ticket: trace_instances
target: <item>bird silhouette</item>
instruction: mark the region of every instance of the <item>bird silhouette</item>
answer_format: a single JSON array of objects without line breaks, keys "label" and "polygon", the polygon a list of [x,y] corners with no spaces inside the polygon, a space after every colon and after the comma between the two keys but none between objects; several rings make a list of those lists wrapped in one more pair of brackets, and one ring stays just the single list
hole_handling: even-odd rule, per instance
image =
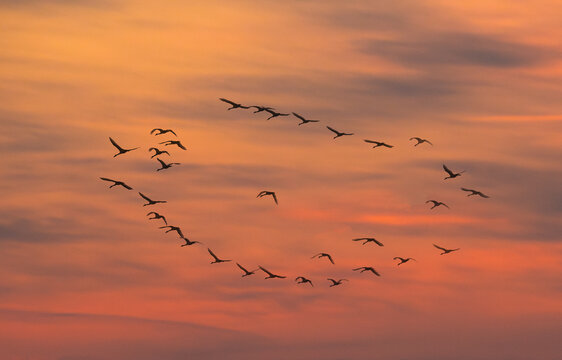
[{"label": "bird silhouette", "polygon": [[275,192],[271,191],[261,191],[257,196],[257,198],[259,198],[270,195],[271,196],[272,196],[276,204],[278,204],[278,201]]},{"label": "bird silhouette", "polygon": [[149,152],[154,150],[155,151],[154,155],[151,156],[151,158],[153,158],[159,155],[163,154],[167,154],[169,157],[170,155],[168,151],[163,151],[157,148],[153,147],[152,147],[148,150]]},{"label": "bird silhouette", "polygon": [[269,120],[275,117],[284,116],[289,116],[289,114],[281,113],[279,113],[273,110],[268,109],[264,110],[266,111],[272,115],[268,117],[267,120]]},{"label": "bird silhouette", "polygon": [[435,208],[436,207],[440,206],[444,206],[448,208],[449,208],[449,206],[442,202],[434,200],[428,200],[424,203],[430,203],[430,202],[434,204],[430,209],[430,210]]},{"label": "bird silhouette", "polygon": [[374,238],[355,238],[357,239],[352,239],[352,241],[364,241],[363,244],[364,245],[370,242],[373,242],[379,246],[385,246],[381,242]]},{"label": "bird silhouette", "polygon": [[235,264],[245,273],[241,276],[244,277],[249,276],[255,274],[255,273],[258,269],[252,271],[248,271],[248,270],[238,263]]},{"label": "bird silhouette", "polygon": [[409,261],[410,260],[412,260],[417,261],[413,258],[409,258],[396,257],[392,258],[395,260],[399,260],[401,261],[397,264],[398,266]]},{"label": "bird silhouette", "polygon": [[434,247],[442,251],[443,251],[440,255],[448,254],[448,253],[460,250],[460,248],[454,249],[447,249],[439,246],[435,244],[433,244]]},{"label": "bird silhouette", "polygon": [[332,264],[335,264],[333,260],[333,259],[330,254],[324,253],[319,253],[310,258],[312,259],[314,258],[318,258],[318,259],[323,257],[327,257]]},{"label": "bird silhouette", "polygon": [[160,144],[165,144],[165,146],[176,145],[180,148],[184,150],[187,150],[185,146],[178,140],[166,140],[168,141],[160,142]]},{"label": "bird silhouette", "polygon": [[181,227],[167,225],[165,226],[158,227],[161,229],[167,228],[168,230],[165,231],[165,233],[170,233],[168,232],[176,231],[179,237],[185,239],[185,238],[180,228]]},{"label": "bird silhouette", "polygon": [[156,128],[152,130],[151,130],[150,134],[152,134],[156,133],[155,136],[161,135],[164,134],[169,133],[169,132],[176,136],[178,135],[171,129],[166,129]]},{"label": "bird silhouette", "polygon": [[330,278],[326,279],[331,282],[333,283],[328,287],[332,287],[337,286],[342,284],[342,281],[350,281],[347,279],[341,279],[337,280]]},{"label": "bird silhouette", "polygon": [[272,273],[266,269],[261,266],[259,266],[259,270],[260,269],[268,275],[265,279],[276,278],[286,278],[286,276],[277,275]]},{"label": "bird silhouette", "polygon": [[329,130],[336,134],[333,139],[335,139],[342,136],[346,136],[355,135],[352,133],[348,133],[340,132],[334,129],[329,126],[326,126]]},{"label": "bird silhouette", "polygon": [[443,167],[444,171],[449,175],[443,179],[445,180],[451,178],[455,178],[459,176],[466,171],[462,171],[458,173],[456,173],[452,172],[444,163],[443,165]]},{"label": "bird silhouette", "polygon": [[211,262],[211,264],[218,263],[226,262],[230,262],[232,260],[227,260],[219,259],[208,247],[208,251],[210,255],[214,258],[214,261]]},{"label": "bird silhouette", "polygon": [[153,200],[149,198],[143,194],[139,192],[139,194],[142,198],[146,200],[148,202],[145,204],[143,204],[143,206],[154,205],[160,203],[167,203],[167,201]]},{"label": "bird silhouette", "polygon": [[262,106],[257,106],[253,105],[255,106],[248,106],[251,108],[256,108],[257,110],[252,113],[254,113],[263,112],[261,111],[275,110],[275,108]]},{"label": "bird silhouette", "polygon": [[410,140],[415,140],[418,142],[413,146],[417,146],[425,142],[433,146],[433,145],[429,140],[420,138],[421,137],[413,137],[408,140],[412,141]]},{"label": "bird silhouette", "polygon": [[462,188],[460,189],[467,192],[471,192],[471,194],[466,195],[469,196],[477,195],[484,198],[489,198],[489,196],[484,194],[481,192],[476,190],[464,188]]},{"label": "bird silhouette", "polygon": [[244,106],[240,104],[234,102],[223,98],[219,98],[219,100],[220,100],[231,105],[231,107],[226,110],[238,109],[236,108],[247,109],[251,108],[248,106]]},{"label": "bird silhouette", "polygon": [[309,283],[312,287],[314,286],[311,280],[302,276],[298,276],[300,277],[295,278],[295,282],[296,280],[297,284],[300,284]]},{"label": "bird silhouette", "polygon": [[191,241],[187,238],[182,236],[181,238],[187,243],[181,245],[181,247],[190,246],[196,244],[201,244],[201,242],[197,241]]},{"label": "bird silhouette", "polygon": [[383,142],[369,140],[365,139],[364,142],[369,143],[376,144],[372,147],[374,148],[383,146],[389,148],[395,147],[392,145],[390,145]]},{"label": "bird silhouette", "polygon": [[179,165],[182,163],[166,163],[162,160],[158,158],[157,159],[160,163],[161,164],[161,168],[159,168],[155,171],[159,171],[164,170],[170,168],[174,165]]},{"label": "bird silhouette", "polygon": [[149,220],[160,219],[161,219],[165,222],[166,226],[168,224],[166,219],[165,216],[162,215],[156,212],[152,211],[148,213],[147,216],[153,215],[153,217],[150,217]]},{"label": "bird silhouette", "polygon": [[294,112],[292,114],[296,117],[300,119],[302,121],[297,125],[301,126],[300,125],[313,122],[319,122],[319,120],[314,120],[306,119],[302,116]]},{"label": "bird silhouette", "polygon": [[109,186],[109,188],[111,188],[115,186],[121,186],[129,190],[132,190],[132,187],[128,186],[128,185],[121,181],[113,180],[108,178],[102,177],[100,177],[100,179],[106,181],[115,183],[114,184]]},{"label": "bird silhouette", "polygon": [[369,267],[363,266],[365,267],[361,267],[353,269],[353,271],[357,271],[361,270],[360,273],[362,273],[366,271],[370,271],[377,276],[381,276],[380,275],[373,267]]},{"label": "bird silhouette", "polygon": [[119,152],[112,157],[115,157],[119,155],[124,154],[130,151],[138,149],[138,147],[129,149],[125,149],[120,146],[110,137],[109,138],[109,139],[112,145],[117,148]]}]

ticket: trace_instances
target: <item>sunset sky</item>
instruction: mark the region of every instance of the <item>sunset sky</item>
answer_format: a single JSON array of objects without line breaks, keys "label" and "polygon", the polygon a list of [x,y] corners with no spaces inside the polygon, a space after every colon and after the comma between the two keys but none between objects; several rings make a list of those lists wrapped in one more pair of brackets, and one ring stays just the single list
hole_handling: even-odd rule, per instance
[{"label": "sunset sky", "polygon": [[[424,1],[310,0],[306,1],[0,0],[0,144],[3,164],[0,179],[0,358],[9,360],[296,359],[499,360],[560,359],[562,323],[562,1]],[[173,128],[188,151],[168,146],[162,159],[182,164],[161,172],[147,149],[174,135],[152,136],[151,128]],[[265,121],[268,114],[229,108],[219,97],[250,105],[265,105],[321,121],[300,126],[293,115]],[[154,209],[200,244],[184,248],[175,233],[165,234],[160,220],[149,221],[145,214]],[[243,278],[234,261],[252,270],[259,265],[288,278],[265,280],[262,272]],[[135,189],[112,188],[98,177],[121,179]],[[117,157],[108,136],[124,147],[141,148]],[[137,191],[167,203],[145,208]],[[256,199],[260,190],[275,190],[280,201],[277,207],[271,198]],[[464,174],[444,182],[443,163]],[[207,247],[232,263],[211,265]],[[356,134],[334,140],[325,125]],[[491,198],[467,197],[460,187],[479,189]],[[350,241],[360,237],[377,237],[384,247]],[[336,264],[310,258],[321,251],[332,254]],[[382,276],[350,271],[359,266],[373,266]],[[362,139],[385,141],[395,148],[373,148]],[[461,250],[441,257],[432,244]],[[443,201],[451,207],[430,210],[429,198]],[[349,282],[329,289],[327,278],[347,278]],[[430,139],[434,145],[413,146],[413,136]],[[300,275],[311,278],[315,286],[294,284]],[[398,267],[393,256],[416,258]]]}]

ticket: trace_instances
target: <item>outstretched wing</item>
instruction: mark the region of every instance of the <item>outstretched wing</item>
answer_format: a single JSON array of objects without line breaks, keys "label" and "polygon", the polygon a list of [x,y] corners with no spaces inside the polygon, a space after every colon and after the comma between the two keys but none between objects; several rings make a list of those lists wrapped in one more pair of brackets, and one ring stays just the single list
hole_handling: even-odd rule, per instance
[{"label": "outstretched wing", "polygon": [[223,98],[219,98],[219,100],[220,100],[233,106],[239,105],[229,100]]},{"label": "outstretched wing", "polygon": [[152,200],[140,192],[139,191],[139,195],[143,198],[149,202],[152,202]]},{"label": "outstretched wing", "polygon": [[445,172],[446,172],[451,176],[455,174],[444,164],[443,163],[443,168]]},{"label": "outstretched wing", "polygon": [[216,260],[219,260],[217,256],[212,252],[212,249],[211,251],[209,247],[208,250],[208,251],[212,257]]},{"label": "outstretched wing", "polygon": [[270,276],[274,276],[274,274],[273,274],[266,269],[261,266],[259,266],[259,270],[260,269],[264,272],[268,274]]},{"label": "outstretched wing", "polygon": [[186,147],[181,144],[182,143],[178,141],[177,144],[177,146],[184,150],[186,150]]},{"label": "outstretched wing", "polygon": [[339,135],[341,133],[339,132],[338,131],[334,129],[329,126],[325,126],[331,131],[334,132],[334,133]]},{"label": "outstretched wing", "polygon": [[378,241],[378,240],[373,238],[373,241],[379,246],[384,246],[382,242]]},{"label": "outstretched wing", "polygon": [[160,133],[164,130],[159,128],[155,128],[151,130],[150,134],[153,134],[154,132],[159,131]]},{"label": "outstretched wing", "polygon": [[120,150],[120,151],[124,149],[122,148],[110,137],[109,138],[110,142],[119,150]]},{"label": "outstretched wing", "polygon": [[119,183],[125,188],[129,190],[133,190],[131,189],[133,188],[123,182]]},{"label": "outstretched wing", "polygon": [[107,178],[101,177],[99,178],[105,181],[114,182],[114,183],[117,181]]},{"label": "outstretched wing", "polygon": [[160,163],[162,166],[162,167],[166,167],[167,165],[165,162],[158,158],[157,159]]},{"label": "outstretched wing", "polygon": [[434,247],[438,249],[443,251],[447,251],[448,250],[435,244],[433,244]]},{"label": "outstretched wing", "polygon": [[250,272],[238,263],[236,263],[236,264],[240,269],[246,273],[248,273]]},{"label": "outstretched wing", "polygon": [[300,119],[304,122],[305,121],[307,121],[305,118],[298,114],[294,112],[292,114],[296,117]]},{"label": "outstretched wing", "polygon": [[273,191],[272,196],[276,204],[278,204],[278,201],[275,193]]},{"label": "outstretched wing", "polygon": [[364,142],[368,143],[379,144],[377,143],[379,142],[375,141],[364,139]]},{"label": "outstretched wing", "polygon": [[327,254],[327,256],[329,260],[332,264],[335,264],[331,256],[332,255]]},{"label": "outstretched wing", "polygon": [[470,192],[475,192],[475,190],[465,188],[461,187],[462,192],[463,191]]}]

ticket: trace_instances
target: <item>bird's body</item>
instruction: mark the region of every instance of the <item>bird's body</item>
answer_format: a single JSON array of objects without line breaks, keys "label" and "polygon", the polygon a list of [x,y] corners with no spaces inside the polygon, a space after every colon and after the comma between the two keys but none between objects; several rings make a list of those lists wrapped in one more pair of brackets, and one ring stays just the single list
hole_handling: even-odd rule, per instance
[{"label": "bird's body", "polygon": [[427,143],[433,146],[433,145],[429,140],[418,137],[413,137],[408,140],[412,141],[410,140],[415,140],[418,142],[413,146],[417,146],[423,143]]},{"label": "bird's body", "polygon": [[159,171],[164,170],[170,168],[174,165],[180,165],[180,163],[166,163],[162,160],[158,158],[157,159],[161,165],[161,168],[159,168],[155,171]]},{"label": "bird's body", "polygon": [[409,258],[395,257],[392,259],[396,260],[400,260],[401,261],[397,264],[398,266],[411,260],[417,261],[413,258]]},{"label": "bird's body", "polygon": [[184,150],[187,150],[185,146],[178,140],[166,140],[168,141],[160,142],[160,144],[165,144],[165,146],[168,146],[175,145]]},{"label": "bird's body", "polygon": [[302,276],[298,276],[300,277],[295,278],[295,282],[296,280],[297,284],[300,284],[309,283],[312,287],[314,286],[311,280]]},{"label": "bird's body", "polygon": [[185,238],[180,228],[181,227],[167,225],[165,226],[158,227],[161,229],[167,228],[168,229],[164,232],[168,233],[174,231],[176,231],[179,237],[185,239]]},{"label": "bird's body", "polygon": [[264,279],[279,278],[286,278],[286,276],[282,276],[274,274],[269,271],[261,266],[259,266],[259,269],[269,275]]},{"label": "bird's body", "polygon": [[292,114],[296,117],[300,119],[301,121],[302,122],[298,124],[299,126],[303,124],[314,122],[319,122],[319,120],[313,120],[307,119],[300,115],[294,112]]},{"label": "bird's body", "polygon": [[257,198],[260,198],[266,196],[272,196],[272,197],[277,205],[278,203],[278,201],[275,192],[271,191],[261,191],[257,196]]},{"label": "bird's body", "polygon": [[385,144],[387,143],[377,141],[369,140],[365,139],[364,142],[374,144],[373,148],[384,146],[382,147],[392,148],[393,146],[394,145]]},{"label": "bird's body", "polygon": [[252,113],[256,113],[271,110],[275,110],[275,108],[263,106],[257,106],[253,105],[255,106],[248,106],[251,108],[256,108],[257,110]]},{"label": "bird's body", "polygon": [[350,281],[346,279],[341,279],[337,280],[330,278],[326,279],[331,282],[333,283],[328,287],[332,287],[336,286],[341,285],[343,281]]},{"label": "bird's body", "polygon": [[132,190],[132,187],[128,186],[128,185],[121,181],[113,180],[108,178],[102,177],[100,177],[100,179],[106,181],[115,183],[114,184],[109,186],[109,188],[111,188],[115,186],[121,186],[129,190]]},{"label": "bird's body", "polygon": [[154,155],[151,156],[151,158],[153,158],[159,155],[163,154],[167,154],[169,157],[170,155],[168,151],[163,151],[157,148],[153,147],[152,147],[148,150],[149,152],[153,150],[155,151]]},{"label": "bird's body", "polygon": [[208,250],[209,254],[213,257],[214,261],[211,262],[211,264],[218,263],[229,262],[232,260],[226,260],[218,258],[208,247]]},{"label": "bird's body", "polygon": [[383,245],[384,247],[383,243],[374,238],[355,238],[357,239],[352,239],[352,241],[364,241],[363,244],[364,245],[370,242],[372,242],[382,247]]},{"label": "bird's body", "polygon": [[462,171],[458,173],[455,173],[448,168],[444,163],[443,165],[443,167],[444,171],[449,175],[443,179],[445,180],[451,178],[455,178],[459,176],[466,171]]},{"label": "bird's body", "polygon": [[381,276],[380,275],[373,267],[369,267],[363,266],[365,267],[361,267],[353,269],[353,271],[359,271],[360,269],[360,273],[362,273],[366,271],[370,271],[377,276]]},{"label": "bird's body", "polygon": [[335,264],[333,260],[333,259],[330,254],[326,253],[319,253],[315,255],[310,259],[317,258],[327,257],[329,261],[333,264]]},{"label": "bird's body", "polygon": [[248,270],[238,263],[235,264],[245,273],[241,276],[244,277],[249,276],[255,274],[255,273],[258,269],[252,271],[248,271]]},{"label": "bird's body", "polygon": [[248,106],[244,106],[240,104],[223,98],[219,98],[219,100],[220,100],[231,105],[231,107],[226,110],[238,109],[236,108],[247,109],[251,108]]},{"label": "bird's body", "polygon": [[132,151],[138,149],[138,147],[129,149],[125,149],[120,146],[110,137],[109,138],[109,139],[111,143],[114,147],[116,147],[119,152],[112,157],[115,157],[119,155],[124,154],[130,151]]},{"label": "bird's body", "polygon": [[489,198],[489,196],[484,194],[481,192],[476,190],[464,188],[462,188],[460,189],[467,192],[471,192],[471,194],[466,195],[469,196],[477,195],[484,198]]},{"label": "bird's body", "polygon": [[166,129],[156,128],[152,130],[151,130],[150,134],[154,134],[156,136],[168,133],[171,133],[176,136],[178,135],[171,129]]},{"label": "bird's body", "polygon": [[269,120],[275,117],[284,116],[289,116],[289,114],[281,113],[279,113],[273,110],[268,109],[264,109],[271,115],[266,119]]},{"label": "bird's body", "polygon": [[197,241],[191,241],[187,238],[182,236],[181,237],[185,242],[185,244],[182,244],[181,247],[190,246],[196,244],[201,244],[201,242]]},{"label": "bird's body", "polygon": [[144,199],[148,202],[147,203],[142,205],[145,206],[154,205],[160,203],[167,203],[167,201],[153,200],[149,198],[143,194],[139,192],[139,195]]},{"label": "bird's body", "polygon": [[331,131],[336,134],[333,139],[335,139],[342,136],[348,136],[355,135],[352,133],[348,133],[340,132],[334,129],[329,126],[327,126],[325,127]]},{"label": "bird's body", "polygon": [[434,244],[433,245],[434,247],[442,251],[443,251],[440,255],[448,254],[448,253],[460,250],[460,248],[454,249],[447,249]]},{"label": "bird's body", "polygon": [[153,215],[153,217],[149,218],[149,220],[160,219],[161,219],[165,222],[166,226],[168,224],[166,219],[165,216],[162,215],[156,212],[152,212],[154,211],[147,213],[147,216]]},{"label": "bird's body", "polygon": [[442,202],[434,200],[427,200],[426,203],[433,203],[433,205],[430,209],[430,210],[435,208],[436,207],[440,206],[444,206],[448,208],[449,208],[449,206]]}]

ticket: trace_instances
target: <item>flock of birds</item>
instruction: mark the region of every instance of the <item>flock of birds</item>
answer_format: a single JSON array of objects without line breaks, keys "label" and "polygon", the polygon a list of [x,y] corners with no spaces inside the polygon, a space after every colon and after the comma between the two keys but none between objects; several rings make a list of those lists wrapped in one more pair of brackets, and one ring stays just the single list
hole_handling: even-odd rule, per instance
[{"label": "flock of birds", "polygon": [[[165,216],[155,211],[151,211],[147,213],[148,220],[162,220],[164,224],[160,229],[165,229],[165,233],[175,232],[185,243],[180,246],[184,247],[203,243],[188,239],[183,233],[180,227],[169,225]],[[263,106],[246,106],[220,97],[220,100],[232,106],[226,110],[255,108],[254,113],[265,112],[270,114],[267,120],[277,117],[290,116],[290,114],[276,112],[274,108]],[[160,166],[156,171],[162,171],[181,164],[174,162],[166,162],[158,156],[171,154],[166,150],[162,150],[157,147],[151,147],[147,150],[152,153],[151,159],[156,158]],[[267,275],[264,279],[272,279],[276,278],[283,279],[287,276],[275,274],[260,265],[255,269],[251,271],[235,261],[238,268],[243,272],[242,277],[253,275],[259,270]],[[360,242],[364,245],[372,243],[378,246],[385,246],[382,242],[373,237],[354,238],[353,242]],[[123,148],[113,139],[109,137],[110,142],[118,151],[114,158],[140,148]],[[101,180],[113,183],[108,188],[120,186],[128,190],[134,189],[123,181],[100,177]],[[151,206],[168,202],[164,200],[154,200],[139,191],[139,196],[146,201],[142,206]],[[168,140],[158,143],[161,145],[174,147],[184,150],[188,150],[179,140]],[[171,134],[177,138],[177,134],[171,129],[154,128],[150,133],[155,136]],[[443,163],[443,169],[447,175],[444,180],[458,178],[464,171],[454,172]],[[223,259],[217,256],[211,249],[206,248],[212,259],[211,264],[231,262],[231,259]],[[351,269],[356,272],[370,272],[377,276],[381,276],[377,270],[369,265]],[[258,199],[269,195],[278,206],[278,198],[274,191],[264,190],[257,194]],[[468,196],[479,196],[483,198],[489,198],[489,196],[477,190],[460,187],[462,191],[469,192]],[[319,259],[326,258],[331,264],[335,264],[333,257],[327,253],[321,252],[311,257],[311,259]],[[299,126],[304,124],[321,122],[318,120],[308,119],[296,113],[292,112],[295,117],[300,120]],[[392,148],[393,146],[381,141],[365,140],[366,143],[374,144],[373,148],[382,147]],[[441,251],[439,255],[443,255],[460,250],[460,248],[448,249],[433,243],[435,248]],[[307,284],[314,286],[312,280],[302,275],[293,280],[298,284]],[[355,134],[341,132],[329,126],[325,127],[335,134],[334,139],[345,136],[351,136]],[[339,279],[327,278],[330,287],[341,285],[349,279]],[[410,261],[416,261],[413,257],[393,257],[399,266]],[[430,199],[425,202],[433,204],[431,210],[437,207],[442,206],[449,208],[444,202]],[[434,146],[429,140],[418,137],[413,137],[409,139],[416,141],[415,146],[425,143]]]}]

